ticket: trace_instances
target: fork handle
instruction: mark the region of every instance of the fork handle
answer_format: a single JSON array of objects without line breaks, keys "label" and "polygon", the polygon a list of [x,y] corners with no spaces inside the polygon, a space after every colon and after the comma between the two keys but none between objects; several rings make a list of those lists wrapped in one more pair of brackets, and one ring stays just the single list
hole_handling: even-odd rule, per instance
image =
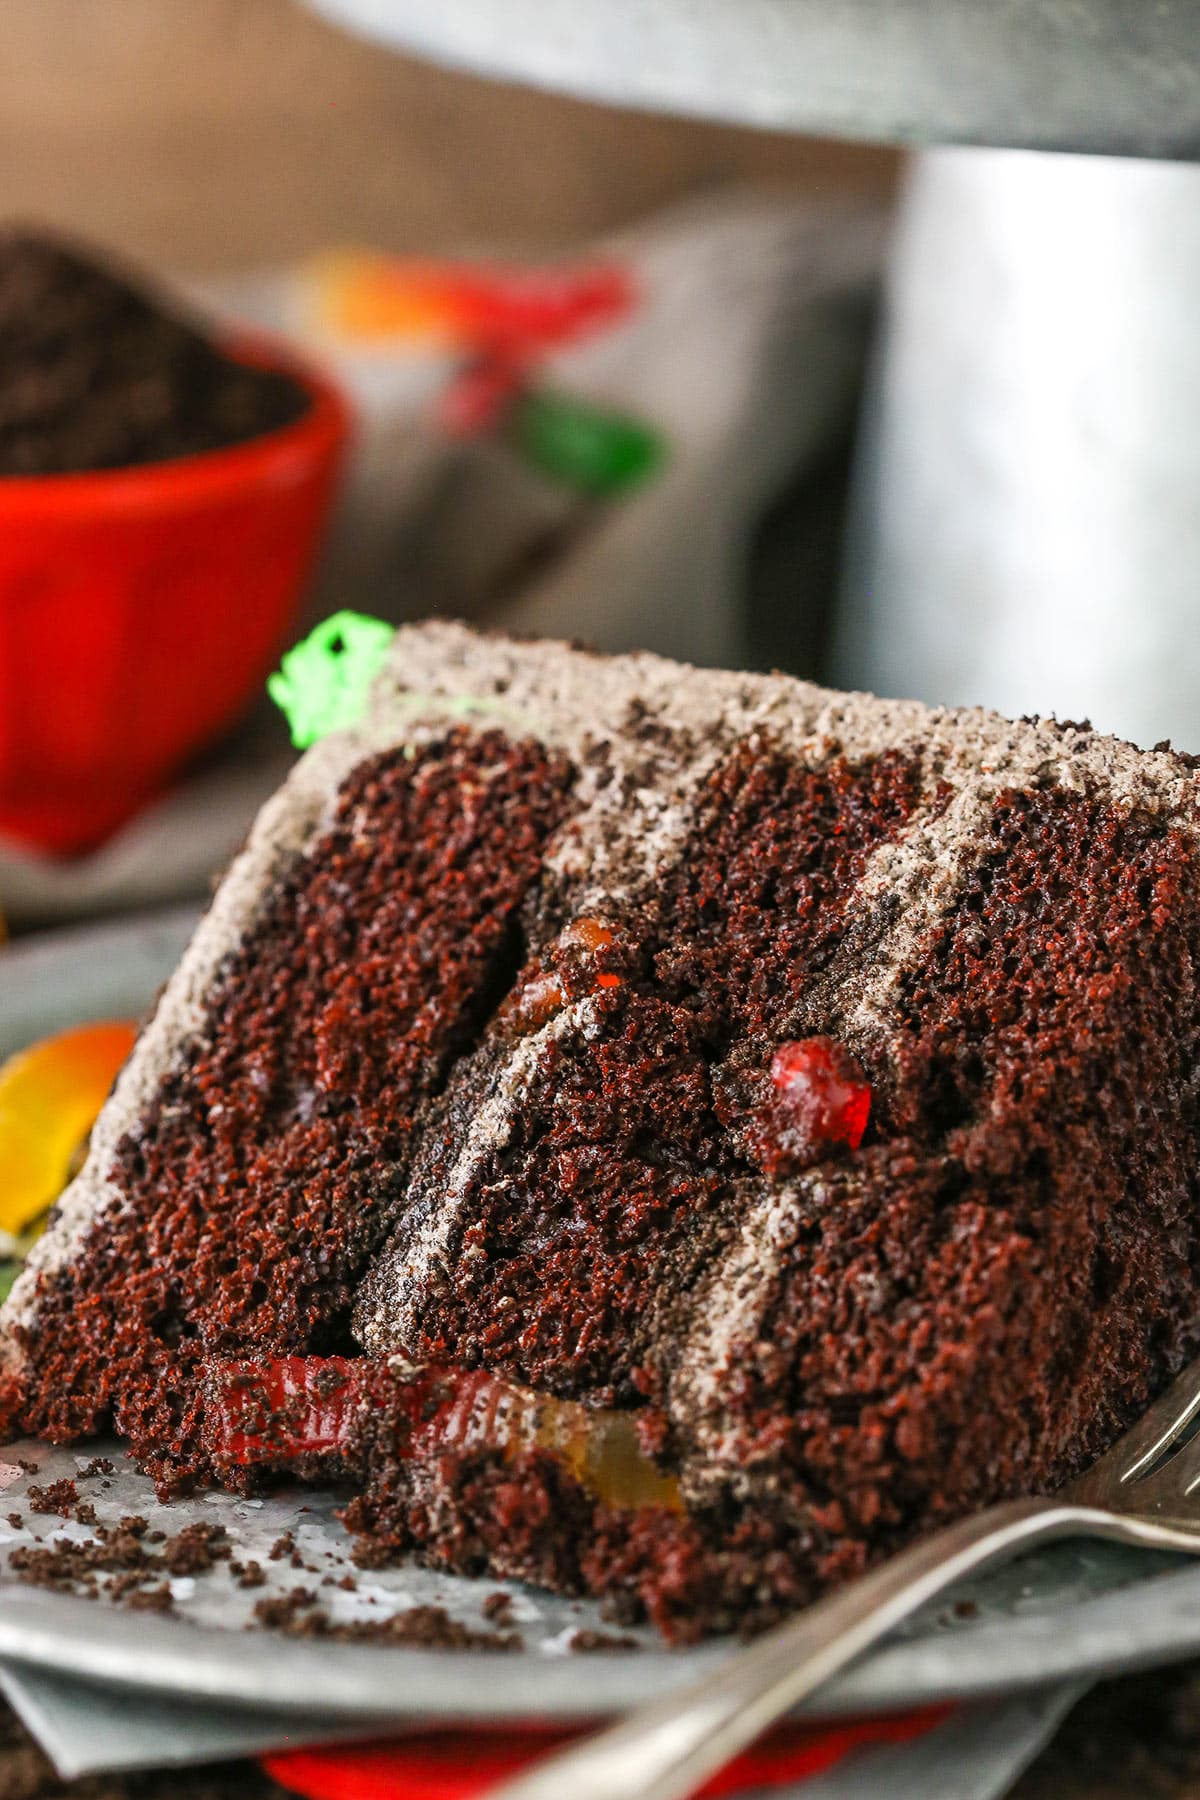
[{"label": "fork handle", "polygon": [[865,1577],[821,1601],[684,1688],[669,1693],[494,1790],[492,1800],[683,1800],[779,1719],[921,1607],[968,1574],[1005,1559],[1034,1543],[1072,1535],[1126,1536],[1121,1523],[1108,1513],[1045,1498],[999,1504],[917,1543]]}]

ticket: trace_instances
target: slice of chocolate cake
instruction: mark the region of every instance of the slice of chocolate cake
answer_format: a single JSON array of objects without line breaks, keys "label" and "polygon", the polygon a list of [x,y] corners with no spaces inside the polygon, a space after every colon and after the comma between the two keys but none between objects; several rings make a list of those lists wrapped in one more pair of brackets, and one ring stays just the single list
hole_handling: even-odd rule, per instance
[{"label": "slice of chocolate cake", "polygon": [[246,1485],[272,1466],[350,1482],[366,1558],[415,1551],[450,1568],[513,1574],[648,1612],[669,1635],[762,1623],[922,1532],[999,1496],[1054,1487],[1109,1443],[1200,1343],[1198,777],[1185,757],[1137,750],[1079,728],[840,695],[787,679],[687,670],[651,657],[605,658],[433,624],[400,630],[362,726],[310,751],[255,827],[99,1120],[88,1161],[0,1317],[7,1423],[60,1440],[113,1424],[168,1488],[196,1478]]}]

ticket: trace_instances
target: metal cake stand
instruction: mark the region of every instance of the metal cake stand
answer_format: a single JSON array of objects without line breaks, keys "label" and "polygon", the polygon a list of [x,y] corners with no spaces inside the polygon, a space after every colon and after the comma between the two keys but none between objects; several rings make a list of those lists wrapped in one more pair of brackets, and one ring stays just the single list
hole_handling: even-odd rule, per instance
[{"label": "metal cake stand", "polygon": [[902,143],[964,143],[1193,159],[1200,148],[1200,17],[1192,0],[557,0],[310,0],[325,15],[361,33],[449,65],[616,104],[746,123],[788,131]]}]

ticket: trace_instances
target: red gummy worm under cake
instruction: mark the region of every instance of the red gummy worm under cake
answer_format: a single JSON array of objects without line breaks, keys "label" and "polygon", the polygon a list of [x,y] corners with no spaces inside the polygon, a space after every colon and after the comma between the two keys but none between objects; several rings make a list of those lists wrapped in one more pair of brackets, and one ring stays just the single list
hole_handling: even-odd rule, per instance
[{"label": "red gummy worm under cake", "polygon": [[925,1531],[995,1498],[1053,1487],[1102,1450],[1197,1347],[1198,779],[1188,758],[1121,744],[1080,727],[837,694],[785,678],[690,670],[647,656],[612,658],[432,624],[401,629],[361,726],[317,745],[262,813],[98,1121],[88,1160],[0,1316],[1,1410],[9,1427],[63,1441],[115,1427],[168,1494],[201,1481],[247,1489],[277,1472],[342,1484],[366,1560],[403,1556],[600,1597],[620,1619],[649,1615],[669,1638],[759,1627]]}]

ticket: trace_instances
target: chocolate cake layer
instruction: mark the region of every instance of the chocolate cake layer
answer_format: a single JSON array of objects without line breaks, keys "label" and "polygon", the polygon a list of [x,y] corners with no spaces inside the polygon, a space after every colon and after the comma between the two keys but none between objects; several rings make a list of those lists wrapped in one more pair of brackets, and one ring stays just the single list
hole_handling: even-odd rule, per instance
[{"label": "chocolate cake layer", "polygon": [[[652,657],[605,658],[433,625],[401,630],[362,729],[311,751],[258,825],[105,1109],[87,1165],[0,1318],[10,1420],[59,1437],[90,1430],[107,1410],[166,1481],[209,1469],[201,1438],[206,1372],[231,1358],[367,1354],[381,1369],[370,1416],[330,1461],[281,1435],[275,1464],[351,1477],[361,1490],[348,1515],[374,1557],[411,1549],[446,1566],[519,1574],[649,1611],[669,1635],[763,1622],[923,1530],[987,1500],[1056,1484],[1108,1443],[1200,1342],[1197,778],[1188,759],[1120,744],[1080,728],[837,695],[783,678],[686,671]],[[454,1439],[420,1447],[387,1400],[425,1368],[443,1384],[503,1377],[540,1406],[629,1411],[653,1477],[636,1505],[562,1455],[559,1442],[506,1432],[502,1405]],[[221,1478],[251,1479],[225,1444]]]}]

